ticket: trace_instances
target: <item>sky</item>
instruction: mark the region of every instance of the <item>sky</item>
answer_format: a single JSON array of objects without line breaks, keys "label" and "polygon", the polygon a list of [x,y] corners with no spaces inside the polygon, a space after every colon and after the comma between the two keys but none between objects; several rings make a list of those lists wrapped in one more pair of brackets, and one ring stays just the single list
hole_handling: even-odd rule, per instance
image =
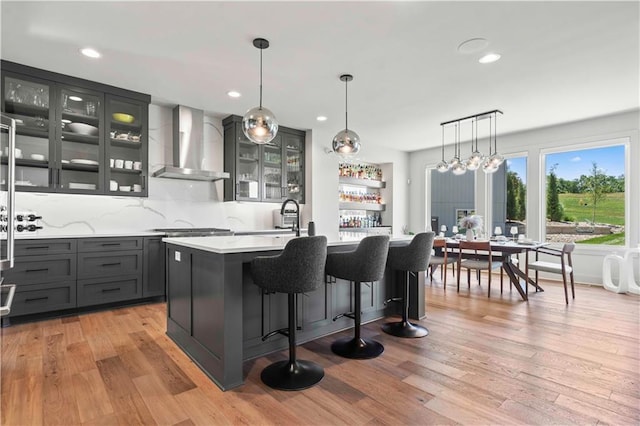
[{"label": "sky", "polygon": [[[564,179],[569,180],[577,179],[582,175],[589,175],[592,167],[592,162],[596,162],[598,167],[603,170],[604,174],[616,177],[625,174],[625,150],[623,145],[618,145],[602,148],[586,149],[549,154],[546,157],[545,169],[548,173],[550,169],[554,164],[558,165],[555,171],[557,176]],[[506,158],[508,170],[516,172],[526,185],[526,169],[527,161],[526,157]]]},{"label": "sky", "polygon": [[554,164],[558,164],[555,170],[556,175],[560,178],[571,180],[578,178],[582,175],[589,175],[592,167],[592,163],[595,162],[605,175],[614,176],[624,175],[625,171],[625,150],[624,145],[618,145],[602,148],[586,149],[550,154],[546,155],[545,169],[548,173]]},{"label": "sky", "polygon": [[526,175],[527,157],[516,157],[512,158],[506,158],[507,167],[508,171],[512,171],[517,173],[518,177],[522,180],[523,184],[526,184],[527,180],[526,179]]}]

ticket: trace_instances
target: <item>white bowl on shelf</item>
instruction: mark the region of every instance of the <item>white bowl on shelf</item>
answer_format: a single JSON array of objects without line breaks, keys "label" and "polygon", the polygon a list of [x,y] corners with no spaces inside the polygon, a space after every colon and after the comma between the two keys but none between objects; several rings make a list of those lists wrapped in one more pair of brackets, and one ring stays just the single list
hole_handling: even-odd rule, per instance
[{"label": "white bowl on shelf", "polygon": [[131,186],[121,186],[120,185],[119,190],[122,192],[131,192]]},{"label": "white bowl on shelf", "polygon": [[31,159],[39,161],[45,161],[46,158],[45,155],[41,154],[31,154],[30,157]]},{"label": "white bowl on shelf", "polygon": [[67,125],[72,132],[83,135],[92,136],[98,136],[98,128],[94,126],[89,125],[85,123],[80,123],[72,122]]}]

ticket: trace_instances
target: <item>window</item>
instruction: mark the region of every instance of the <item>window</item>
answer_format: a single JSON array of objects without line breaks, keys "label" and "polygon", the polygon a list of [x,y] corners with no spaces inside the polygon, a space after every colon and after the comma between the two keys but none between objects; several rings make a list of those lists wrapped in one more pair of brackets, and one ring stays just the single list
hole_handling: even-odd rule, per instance
[{"label": "window", "polygon": [[521,234],[527,236],[526,203],[527,196],[526,189],[527,157],[525,156],[506,158],[504,167],[493,175],[493,208],[492,212],[493,218],[493,226],[491,230],[494,235],[500,233],[509,237]]},{"label": "window", "polygon": [[625,245],[625,212],[626,208],[625,187],[626,164],[625,157],[626,145],[619,142],[585,149],[549,153],[544,156],[546,201],[545,206],[546,217],[545,238],[548,242],[588,244]]}]

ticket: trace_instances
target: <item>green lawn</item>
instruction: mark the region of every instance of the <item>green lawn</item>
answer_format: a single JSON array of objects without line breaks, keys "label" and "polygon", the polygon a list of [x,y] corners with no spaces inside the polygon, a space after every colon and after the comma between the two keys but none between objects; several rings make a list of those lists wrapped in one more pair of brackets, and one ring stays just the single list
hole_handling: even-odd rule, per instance
[{"label": "green lawn", "polygon": [[[596,223],[603,223],[615,225],[624,225],[624,193],[611,193],[606,195],[606,198],[598,202],[596,212]],[[575,221],[582,222],[592,220],[592,206],[588,194],[559,194],[559,199],[564,208],[565,216],[571,218]]]},{"label": "green lawn", "polygon": [[607,235],[604,235],[581,241],[577,241],[578,244],[593,244],[616,245],[625,245],[625,232],[621,233]]}]

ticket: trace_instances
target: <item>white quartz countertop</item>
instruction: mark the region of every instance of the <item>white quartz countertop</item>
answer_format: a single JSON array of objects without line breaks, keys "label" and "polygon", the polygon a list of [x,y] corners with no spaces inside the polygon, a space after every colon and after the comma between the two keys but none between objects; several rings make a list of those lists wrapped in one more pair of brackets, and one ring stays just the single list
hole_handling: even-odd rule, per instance
[{"label": "white quartz countertop", "polygon": [[[190,248],[222,254],[252,252],[278,250],[282,250],[288,241],[296,237],[292,235],[270,236],[272,235],[250,235],[246,236],[223,236],[201,237],[185,237],[163,238],[163,242]],[[330,241],[327,246],[341,246],[354,245],[358,241]],[[403,241],[410,242],[413,236],[392,237],[391,241]]]}]

